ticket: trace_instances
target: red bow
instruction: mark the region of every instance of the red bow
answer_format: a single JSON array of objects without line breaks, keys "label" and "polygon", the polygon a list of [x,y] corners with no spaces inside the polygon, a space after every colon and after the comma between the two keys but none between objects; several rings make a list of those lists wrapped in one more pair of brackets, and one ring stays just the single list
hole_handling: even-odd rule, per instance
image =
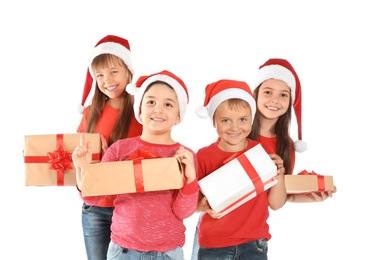
[{"label": "red bow", "polygon": [[155,158],[161,158],[161,157],[158,153],[152,152],[150,147],[145,147],[138,150],[132,154],[129,155],[128,160],[148,159]]},{"label": "red bow", "polygon": [[304,170],[299,173],[297,174],[300,175],[316,175],[320,176],[321,175],[314,172],[315,171],[309,172],[308,172],[305,170]]},{"label": "red bow", "polygon": [[51,165],[49,169],[58,171],[63,172],[67,170],[71,170],[72,168],[71,164],[72,160],[71,155],[72,154],[65,152],[61,144],[56,151],[50,152],[48,152],[48,160],[47,162],[51,164]]},{"label": "red bow", "polygon": [[325,180],[324,176],[316,173],[314,171],[308,172],[305,170],[304,170],[297,174],[298,175],[313,175],[317,176],[318,186],[318,191],[325,191]]}]

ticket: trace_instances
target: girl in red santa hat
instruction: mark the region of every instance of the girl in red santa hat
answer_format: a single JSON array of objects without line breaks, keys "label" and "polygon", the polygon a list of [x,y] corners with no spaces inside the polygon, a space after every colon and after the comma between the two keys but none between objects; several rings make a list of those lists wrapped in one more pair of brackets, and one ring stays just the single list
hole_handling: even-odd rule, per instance
[{"label": "girl in red santa hat", "polygon": [[[255,77],[255,81],[253,94],[256,101],[257,107],[252,131],[248,138],[271,145],[274,150],[283,160],[284,166],[287,174],[292,174],[294,169],[295,161],[295,152],[303,152],[307,149],[307,145],[302,139],[302,124],[301,109],[302,105],[301,86],[299,78],[296,72],[292,66],[287,60],[278,58],[271,58],[260,66]],[[287,201],[292,202],[319,202],[333,196],[333,192],[327,191],[325,192],[316,192],[308,194],[288,194]],[[292,109],[294,110],[297,122],[298,130],[298,140],[294,142],[290,136],[289,132],[292,115]]]},{"label": "girl in red santa hat", "polygon": [[[84,87],[82,101],[79,110],[83,115],[79,126],[76,132],[100,133],[101,137],[103,153],[113,143],[117,140],[138,135],[142,133],[142,125],[138,123],[134,116],[133,107],[134,98],[126,90],[126,86],[132,82],[134,71],[132,64],[130,46],[128,40],[115,35],[107,35],[98,42],[94,48],[91,54]],[[105,260],[110,240],[110,228],[114,206],[113,201],[116,196],[108,196],[96,203],[88,203],[84,202],[82,206],[82,224],[85,246],[88,260]],[[95,91],[90,105],[85,108],[85,102],[92,88]]]}]

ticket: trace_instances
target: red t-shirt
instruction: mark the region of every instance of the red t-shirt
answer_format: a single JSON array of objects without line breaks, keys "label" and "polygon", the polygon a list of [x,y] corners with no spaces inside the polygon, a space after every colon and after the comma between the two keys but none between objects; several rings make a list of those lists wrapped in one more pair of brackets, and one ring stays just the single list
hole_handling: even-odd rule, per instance
[{"label": "red t-shirt", "polygon": [[[275,152],[277,155],[277,137],[266,137],[259,135],[258,136],[258,140],[260,143],[269,145]],[[292,146],[290,154],[291,168],[291,172],[287,174],[292,174],[294,169],[295,163],[295,156],[294,143],[292,139],[291,140]]]},{"label": "red t-shirt", "polygon": [[[202,247],[217,248],[237,245],[262,238],[269,240],[271,237],[267,220],[269,216],[267,192],[264,192],[219,219],[211,218],[209,214],[204,214],[201,216],[198,233],[199,245]],[[197,152],[197,156],[199,168],[198,173],[198,178],[201,179],[222,166],[227,158],[233,156],[234,152],[226,152],[219,149],[217,141],[209,146],[202,148]],[[259,142],[248,139],[248,147],[239,153],[243,153],[254,146],[259,144]],[[275,153],[269,145],[261,144],[268,154]]]}]

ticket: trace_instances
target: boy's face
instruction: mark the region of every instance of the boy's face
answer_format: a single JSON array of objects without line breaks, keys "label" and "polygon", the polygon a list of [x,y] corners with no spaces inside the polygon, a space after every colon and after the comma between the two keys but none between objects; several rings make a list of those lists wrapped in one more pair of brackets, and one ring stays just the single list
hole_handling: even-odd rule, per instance
[{"label": "boy's face", "polygon": [[247,141],[246,138],[249,134],[251,130],[252,120],[251,110],[249,106],[236,105],[230,108],[226,100],[219,105],[215,111],[214,118],[214,125],[219,136],[221,141],[220,142],[219,147],[224,150],[229,151],[239,151],[245,149],[247,145]]},{"label": "boy's face", "polygon": [[179,110],[179,106],[177,98],[176,92],[164,83],[154,83],[146,92],[143,96],[140,111],[140,118],[144,127],[144,131],[148,131],[153,134],[157,134],[170,133],[173,126],[180,122]]}]

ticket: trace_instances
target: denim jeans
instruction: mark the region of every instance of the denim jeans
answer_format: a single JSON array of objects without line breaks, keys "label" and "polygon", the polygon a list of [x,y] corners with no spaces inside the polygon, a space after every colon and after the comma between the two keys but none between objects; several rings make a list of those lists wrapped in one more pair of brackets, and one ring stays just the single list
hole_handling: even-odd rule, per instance
[{"label": "denim jeans", "polygon": [[240,245],[221,248],[207,248],[201,247],[199,248],[198,257],[199,260],[259,260],[267,260],[268,246],[266,239],[260,239],[241,244]]},{"label": "denim jeans", "polygon": [[200,221],[200,219],[203,213],[200,213],[198,221],[195,228],[195,232],[194,237],[192,251],[191,256],[191,260],[197,260],[198,250],[199,250],[198,233],[198,229]]},{"label": "denim jeans", "polygon": [[109,247],[107,255],[107,260],[184,260],[183,249],[180,247],[176,247],[175,249],[164,252],[150,251],[146,252],[142,252],[134,250],[129,249],[125,249],[115,244],[111,240]]},{"label": "denim jeans", "polygon": [[82,207],[82,223],[83,233],[86,251],[87,257],[88,260],[105,260],[106,258],[108,248],[110,241],[110,237],[111,233],[110,229],[112,218],[113,208],[108,207],[108,208],[94,206],[90,206],[84,203]]}]

